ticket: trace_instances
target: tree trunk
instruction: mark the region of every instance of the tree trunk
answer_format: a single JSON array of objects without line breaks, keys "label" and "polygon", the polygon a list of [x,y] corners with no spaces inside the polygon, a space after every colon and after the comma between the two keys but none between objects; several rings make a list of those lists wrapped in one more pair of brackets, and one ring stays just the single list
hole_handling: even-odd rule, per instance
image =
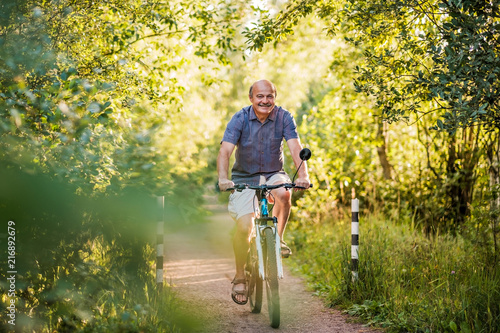
[{"label": "tree trunk", "polygon": [[500,143],[498,130],[490,134],[491,139],[487,148],[487,153],[489,164],[489,182],[492,193],[490,201],[490,212],[492,227],[492,231],[494,250],[494,265],[498,262],[499,247],[498,246],[498,235],[500,232],[499,224],[500,206]]},{"label": "tree trunk", "polygon": [[388,148],[387,123],[382,121],[381,117],[378,124],[377,136],[378,142],[382,143],[377,147],[377,151],[379,158],[383,171],[384,178],[388,180],[393,180],[391,172],[392,167],[388,159],[387,152]]},{"label": "tree trunk", "polygon": [[446,193],[450,200],[450,215],[449,220],[453,223],[453,227],[456,228],[463,224],[470,213],[470,204],[472,203],[475,180],[474,174],[478,161],[479,155],[477,147],[477,139],[480,131],[475,132],[474,128],[463,129],[462,138],[459,143],[455,134],[451,139],[448,147],[447,178]]},{"label": "tree trunk", "polygon": [[500,183],[500,143],[498,133],[493,133],[491,142],[487,148],[487,154],[489,162],[489,178],[490,187],[493,192],[492,198],[490,204],[491,211],[500,209],[500,196],[498,192],[498,188]]}]

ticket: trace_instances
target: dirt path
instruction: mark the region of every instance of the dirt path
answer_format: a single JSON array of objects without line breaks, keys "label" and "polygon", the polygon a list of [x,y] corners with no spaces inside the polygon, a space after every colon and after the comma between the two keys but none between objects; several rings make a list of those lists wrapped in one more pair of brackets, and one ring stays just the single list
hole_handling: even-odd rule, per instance
[{"label": "dirt path", "polygon": [[[241,306],[234,303],[230,296],[231,283],[234,273],[233,253],[230,241],[230,231],[234,223],[225,210],[217,210],[211,218],[209,223],[190,224],[176,230],[167,230],[165,237],[165,276],[167,281],[173,285],[177,295],[184,300],[185,322],[188,326],[187,331],[192,332],[215,333],[232,332],[236,333],[265,332],[276,332],[277,330],[270,327],[267,312],[267,305],[265,299],[261,314],[252,314],[249,309],[249,305]],[[281,315],[281,325],[278,331],[285,332],[315,333],[320,332],[377,332],[358,324],[348,323],[349,318],[338,311],[326,308],[319,299],[306,290],[301,279],[291,274],[287,268],[285,259],[285,278],[280,281]]]}]

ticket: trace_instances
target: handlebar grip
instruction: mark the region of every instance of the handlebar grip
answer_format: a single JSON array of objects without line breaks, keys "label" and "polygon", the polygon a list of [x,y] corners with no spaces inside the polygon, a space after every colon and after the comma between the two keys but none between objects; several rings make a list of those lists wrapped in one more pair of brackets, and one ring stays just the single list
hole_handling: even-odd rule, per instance
[{"label": "handlebar grip", "polygon": [[306,189],[314,187],[313,186],[313,184],[310,184],[308,188],[301,186],[294,186],[295,188],[302,189]]},{"label": "handlebar grip", "polygon": [[[224,192],[237,191],[241,191],[247,188],[248,185],[244,184],[234,184],[234,187],[228,188],[223,191]],[[222,192],[217,183],[217,186],[218,192]]]},{"label": "handlebar grip", "polygon": [[216,192],[218,193],[223,192],[227,192],[235,190],[237,190],[239,189],[234,187],[230,188],[225,189],[227,190],[221,191],[221,190],[218,184],[216,186]]},{"label": "handlebar grip", "polygon": [[245,188],[245,185],[239,184],[235,184],[235,186],[227,189],[223,191],[221,191],[218,181],[215,184],[215,191],[218,193],[223,192],[227,192],[235,190],[241,190]]}]

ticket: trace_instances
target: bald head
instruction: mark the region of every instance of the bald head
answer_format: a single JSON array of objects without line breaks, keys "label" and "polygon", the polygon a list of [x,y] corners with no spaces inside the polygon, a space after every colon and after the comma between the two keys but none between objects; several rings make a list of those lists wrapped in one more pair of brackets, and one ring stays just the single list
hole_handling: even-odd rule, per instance
[{"label": "bald head", "polygon": [[252,84],[249,90],[249,96],[251,99],[253,95],[254,87],[258,86],[263,88],[266,87],[271,87],[271,88],[274,93],[275,98],[277,96],[277,92],[276,88],[272,82],[268,80],[258,80]]}]

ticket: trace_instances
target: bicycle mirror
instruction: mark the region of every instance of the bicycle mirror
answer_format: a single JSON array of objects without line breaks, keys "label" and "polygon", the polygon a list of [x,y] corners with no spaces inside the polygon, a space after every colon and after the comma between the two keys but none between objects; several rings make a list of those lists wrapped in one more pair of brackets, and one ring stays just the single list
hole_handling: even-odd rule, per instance
[{"label": "bicycle mirror", "polygon": [[309,160],[312,154],[311,152],[308,148],[304,148],[300,151],[299,156],[302,161],[296,171],[294,177],[293,175],[292,183],[294,183],[295,179],[296,176],[304,161]]},{"label": "bicycle mirror", "polygon": [[307,148],[303,148],[300,152],[299,155],[300,159],[304,161],[306,161],[310,159],[311,155],[311,151]]}]

